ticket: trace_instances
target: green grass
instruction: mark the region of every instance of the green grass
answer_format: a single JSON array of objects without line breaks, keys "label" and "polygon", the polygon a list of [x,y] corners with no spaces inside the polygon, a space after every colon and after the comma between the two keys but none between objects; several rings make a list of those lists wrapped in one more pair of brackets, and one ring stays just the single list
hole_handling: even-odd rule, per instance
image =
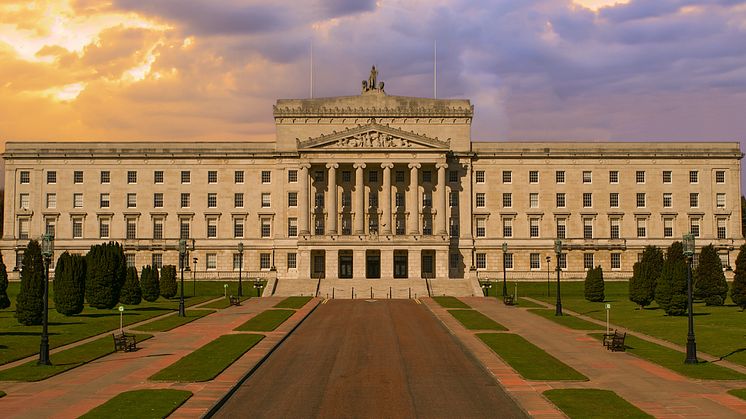
[{"label": "green grass", "polygon": [[260,313],[246,322],[234,329],[236,331],[273,331],[296,312],[294,310],[280,309],[276,309],[274,310],[267,310]]},{"label": "green grass", "polygon": [[728,393],[736,397],[746,400],[746,389],[731,389],[733,390],[729,390]]},{"label": "green grass", "polygon": [[289,297],[285,299],[273,307],[277,308],[301,309],[307,302],[311,300],[312,297],[301,297],[295,296],[293,297]]},{"label": "green grass", "polygon": [[546,308],[546,307],[542,305],[529,300],[525,298],[519,298],[517,305],[520,307],[527,308]]},{"label": "green grass", "polygon": [[81,417],[84,419],[104,419],[129,417],[136,418],[164,418],[168,416],[192,396],[191,391],[168,389],[148,389],[146,390],[137,390],[121,393],[103,404],[93,409]]},{"label": "green grass", "polygon": [[0,391],[0,398],[4,397],[6,394],[4,391]]},{"label": "green grass", "polygon": [[199,382],[211,380],[217,376],[246,352],[263,339],[264,335],[252,334],[232,334],[221,336],[189,354],[150,377],[151,380],[162,381],[193,382]]},{"label": "green grass", "polygon": [[476,310],[448,310],[449,313],[455,318],[465,327],[470,330],[491,330],[504,331],[508,329],[506,328],[495,321]]},{"label": "green grass", "polygon": [[[36,360],[8,369],[0,371],[0,381],[18,381],[33,382],[43,380],[64,372],[112,353],[114,352],[113,339],[111,336],[107,336],[57,353],[51,354],[50,358],[52,365],[50,366],[38,365]],[[152,337],[152,335],[136,334],[138,343]]]},{"label": "green grass", "polygon": [[518,335],[509,333],[479,333],[478,337],[499,356],[522,376],[530,380],[588,380],[585,376],[533,344]]},{"label": "green grass", "polygon": [[627,418],[633,419],[640,418],[650,418],[654,417],[647,414],[619,396],[613,391],[596,389],[554,389],[546,391],[542,394],[553,403],[571,419],[578,418],[578,419]]},{"label": "green grass", "polygon": [[[701,362],[698,364],[684,364],[685,354],[681,352],[635,337],[628,334],[625,339],[625,344],[627,351],[639,357],[688,377],[696,379],[713,380],[741,380],[746,379],[746,375],[737,372],[728,368],[713,363],[705,362]],[[603,334],[593,334],[591,335],[601,341]]]},{"label": "green grass", "polygon": [[565,314],[562,316],[555,316],[555,310],[542,308],[543,309],[529,309],[528,312],[538,315],[566,327],[577,330],[604,330],[605,327]]},{"label": "green grass", "polygon": [[195,310],[186,310],[186,317],[180,317],[176,314],[142,325],[133,328],[133,330],[148,332],[163,332],[168,331],[213,313],[216,311],[212,310],[207,310],[195,309]]},{"label": "green grass", "polygon": [[441,296],[439,297],[432,297],[434,301],[435,301],[440,305],[445,308],[463,308],[467,309],[471,307],[454,297],[446,296]]},{"label": "green grass", "polygon": [[[221,299],[213,302],[200,307],[201,308],[219,309],[223,309],[227,308],[231,306],[229,298],[223,298]],[[240,300],[241,302],[249,300],[252,297],[243,296]]]}]

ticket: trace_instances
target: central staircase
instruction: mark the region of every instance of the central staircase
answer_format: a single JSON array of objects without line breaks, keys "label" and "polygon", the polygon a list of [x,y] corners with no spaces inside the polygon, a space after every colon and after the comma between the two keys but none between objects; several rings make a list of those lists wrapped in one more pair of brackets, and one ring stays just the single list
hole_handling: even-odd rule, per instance
[{"label": "central staircase", "polygon": [[[265,292],[264,296],[274,295],[279,296],[317,296],[321,298],[338,299],[386,299],[391,298],[400,299],[447,295],[452,296],[481,296],[482,292],[476,280],[468,279],[396,279],[392,278],[370,279],[338,279],[334,278],[310,279],[284,279],[276,279],[277,282]],[[275,294],[270,294],[273,289]]]}]

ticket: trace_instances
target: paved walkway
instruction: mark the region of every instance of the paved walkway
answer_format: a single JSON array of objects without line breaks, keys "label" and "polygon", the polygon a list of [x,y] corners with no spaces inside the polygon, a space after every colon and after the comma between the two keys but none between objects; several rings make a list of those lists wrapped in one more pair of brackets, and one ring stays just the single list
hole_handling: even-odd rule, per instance
[{"label": "paved walkway", "polygon": [[171,417],[192,418],[201,416],[290,331],[300,321],[319,303],[313,299],[274,332],[263,333],[266,337],[214,380],[203,383],[173,383],[149,382],[147,378],[185,355],[224,334],[233,333],[232,329],[283,299],[278,297],[249,299],[243,305],[222,310],[167,332],[154,333],[154,337],[140,344],[141,349],[132,353],[115,353],[46,380],[34,383],[2,382],[0,386],[8,395],[0,400],[0,418],[76,418],[122,392],[136,389],[157,388],[174,388],[192,391],[195,395]]},{"label": "paved walkway", "polygon": [[648,413],[657,417],[672,418],[699,417],[740,418],[746,415],[746,402],[725,393],[728,389],[746,387],[746,381],[713,381],[689,379],[669,370],[626,353],[613,353],[603,348],[599,341],[587,335],[586,331],[573,330],[538,316],[526,312],[524,308],[506,306],[496,299],[476,298],[460,298],[464,302],[508,328],[510,333],[519,334],[588,377],[589,382],[546,382],[525,380],[507,365],[501,359],[476,337],[474,332],[467,330],[433,300],[425,299],[427,305],[446,325],[482,362],[497,378],[500,383],[535,417],[563,417],[561,413],[541,395],[544,390],[555,388],[598,388],[611,390]]}]

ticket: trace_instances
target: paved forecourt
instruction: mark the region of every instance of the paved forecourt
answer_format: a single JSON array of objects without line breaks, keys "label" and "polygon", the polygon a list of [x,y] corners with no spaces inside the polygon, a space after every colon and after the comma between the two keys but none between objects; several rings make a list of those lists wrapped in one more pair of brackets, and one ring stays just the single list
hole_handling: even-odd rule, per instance
[{"label": "paved forecourt", "polygon": [[329,300],[318,308],[236,392],[215,416],[220,418],[257,417],[522,417],[526,415],[477,361],[424,306],[412,300]]}]

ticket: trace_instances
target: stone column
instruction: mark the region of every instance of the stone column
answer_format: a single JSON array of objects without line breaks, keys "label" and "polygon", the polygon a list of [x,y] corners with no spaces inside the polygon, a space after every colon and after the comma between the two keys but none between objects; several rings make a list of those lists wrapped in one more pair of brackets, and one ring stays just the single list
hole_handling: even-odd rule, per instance
[{"label": "stone column", "polygon": [[302,235],[310,235],[309,224],[309,186],[308,169],[310,168],[310,164],[305,164],[301,164],[298,176],[298,181],[300,185],[298,208],[299,234]]},{"label": "stone column", "polygon": [[474,205],[472,195],[472,172],[471,163],[467,160],[463,160],[459,163],[465,170],[465,176],[462,177],[461,183],[462,191],[459,198],[459,225],[460,233],[459,235],[461,239],[472,239],[472,216],[474,209]]},{"label": "stone column", "polygon": [[445,177],[446,175],[445,170],[448,164],[444,163],[439,163],[435,165],[438,170],[437,179],[436,201],[435,205],[436,211],[435,230],[435,234],[440,235],[447,235],[446,220],[446,184]]},{"label": "stone column", "polygon": [[420,213],[419,207],[418,176],[418,169],[422,166],[418,163],[411,163],[407,166],[410,168],[410,181],[408,202],[407,202],[406,207],[409,213],[409,218],[407,224],[407,232],[411,235],[420,235],[419,220]]},{"label": "stone column", "polygon": [[326,200],[327,212],[327,235],[338,235],[338,214],[337,193],[336,170],[339,166],[337,163],[329,163],[325,165],[328,170],[328,199]]},{"label": "stone column", "polygon": [[382,212],[382,218],[380,221],[383,235],[391,235],[392,233],[391,195],[391,170],[393,167],[393,163],[384,163],[380,166],[383,168],[383,194],[381,202]]},{"label": "stone column", "polygon": [[359,235],[365,234],[365,218],[364,185],[363,178],[366,165],[365,163],[356,163],[352,166],[356,169],[355,178],[355,201],[354,206],[355,210],[354,227],[353,233]]}]

